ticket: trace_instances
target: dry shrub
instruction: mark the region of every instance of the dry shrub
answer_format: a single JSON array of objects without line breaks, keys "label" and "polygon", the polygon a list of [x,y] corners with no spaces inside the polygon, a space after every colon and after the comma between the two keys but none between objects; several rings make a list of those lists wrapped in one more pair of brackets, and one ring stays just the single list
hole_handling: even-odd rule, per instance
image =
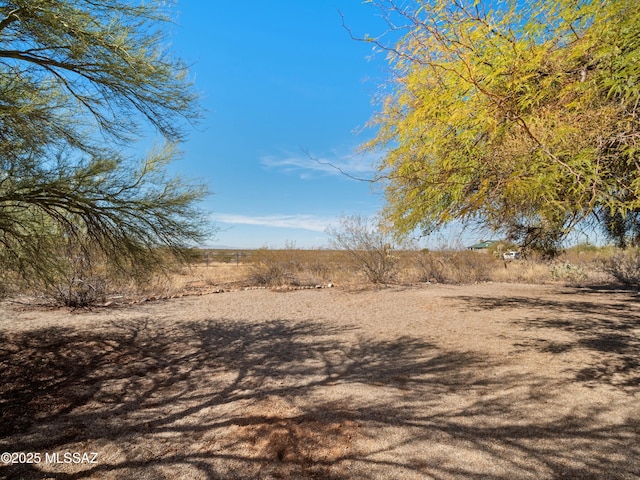
[{"label": "dry shrub", "polygon": [[404,242],[395,238],[391,230],[379,219],[354,215],[342,217],[339,226],[335,228],[331,227],[327,230],[332,246],[344,254],[345,262],[348,262],[372,284],[386,284],[394,282],[399,272],[399,263],[400,257],[397,253],[402,250]]},{"label": "dry shrub", "polygon": [[147,263],[142,265],[124,264],[116,265],[98,251],[78,250],[61,255],[58,262],[58,268],[41,281],[35,281],[21,286],[21,292],[32,295],[57,305],[74,308],[85,308],[100,305],[108,304],[112,301],[134,300],[146,297],[159,297],[169,296],[177,291],[172,278],[184,266],[180,260],[169,253],[158,263]]},{"label": "dry shrub", "polygon": [[81,276],[73,275],[64,282],[57,283],[50,288],[49,293],[50,297],[57,303],[64,306],[75,308],[82,308],[106,302],[108,279],[102,276],[96,275]]},{"label": "dry shrub", "polygon": [[110,284],[110,272],[106,263],[99,255],[91,255],[87,252],[79,250],[75,251],[70,249],[66,252],[61,253],[57,269],[50,272],[40,281],[35,281],[30,285],[35,293],[58,305],[75,308],[82,308],[105,302]]},{"label": "dry shrub", "polygon": [[427,250],[422,250],[411,256],[416,273],[416,280],[420,282],[445,283],[447,279],[445,274],[446,266],[442,257],[442,256]]},{"label": "dry shrub", "polygon": [[345,268],[345,273],[349,273],[352,281],[358,281],[365,282],[376,285],[384,285],[396,283],[399,277],[400,269],[399,255],[390,248],[385,249],[371,250],[352,250],[343,253],[342,263]]},{"label": "dry shrub", "polygon": [[209,265],[191,265],[181,276],[181,278],[176,280],[183,284],[188,284],[198,282],[208,286],[218,285],[232,283],[246,283],[251,274],[251,265],[245,264],[238,264],[216,263],[210,262]]},{"label": "dry shrub", "polygon": [[424,250],[417,252],[412,252],[409,257],[412,264],[416,280],[423,282],[458,284],[474,283],[493,280],[493,273],[499,265],[503,264],[490,254],[467,251],[441,251],[433,252]]},{"label": "dry shrub", "polygon": [[249,282],[260,285],[269,286],[281,286],[285,285],[298,286],[309,286],[321,284],[333,281],[341,267],[337,252],[328,250],[309,250],[293,249],[275,250],[263,248],[253,252],[249,272]]},{"label": "dry shrub", "polygon": [[492,272],[492,281],[506,283],[544,284],[551,280],[549,267],[547,263],[533,260],[518,260],[507,262],[499,262],[499,266]]},{"label": "dry shrub", "polygon": [[277,286],[297,283],[295,282],[295,272],[297,269],[296,261],[289,252],[283,251],[271,250],[264,248],[253,253],[250,271],[250,281],[255,284],[269,286]]},{"label": "dry shrub", "polygon": [[471,251],[459,251],[451,255],[450,263],[451,267],[450,272],[451,283],[474,283],[488,281],[492,280],[492,272],[497,267],[500,262],[493,256],[487,253],[482,253]]},{"label": "dry shrub", "polygon": [[[559,259],[552,263],[536,257],[509,261],[504,261],[498,252],[479,252],[463,250],[398,250],[388,251],[394,269],[386,271],[385,283],[410,284],[420,282],[463,284],[491,281],[495,282],[540,284],[552,282],[564,282],[573,284],[606,281],[602,266],[603,259],[611,256],[608,249],[570,249]],[[243,253],[239,260],[237,255],[227,263],[200,261],[186,270],[171,288],[177,289],[184,288],[194,282],[203,282],[210,285],[232,282],[274,287],[283,286],[311,286],[330,283],[350,288],[371,284],[371,277],[362,269],[362,259],[339,250],[320,249],[310,250],[287,248],[279,250],[264,248]],[[211,259],[216,255],[211,251]]]},{"label": "dry shrub", "polygon": [[640,249],[635,248],[629,250],[616,253],[602,261],[602,266],[604,271],[612,276],[620,282],[626,285],[636,286],[640,285]]},{"label": "dry shrub", "polygon": [[129,301],[144,298],[163,298],[168,297],[182,290],[182,287],[178,287],[172,279],[172,272],[168,270],[158,270],[137,276],[133,276],[119,272],[109,271],[85,271],[80,274],[76,272],[71,276],[61,280],[44,291],[44,295],[58,305],[74,308],[84,308],[106,304],[112,301],[125,299]]}]

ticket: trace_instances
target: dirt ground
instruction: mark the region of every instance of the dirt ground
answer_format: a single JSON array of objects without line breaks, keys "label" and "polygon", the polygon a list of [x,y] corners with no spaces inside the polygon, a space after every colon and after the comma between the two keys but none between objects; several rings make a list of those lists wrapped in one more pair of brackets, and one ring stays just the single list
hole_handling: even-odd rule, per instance
[{"label": "dirt ground", "polygon": [[427,286],[348,292],[337,288],[278,292],[266,290],[239,291],[149,302],[134,306],[101,308],[80,312],[27,308],[15,303],[0,304],[0,451],[14,454],[0,466],[1,479],[265,479],[288,478],[343,479],[640,479],[640,294],[616,288],[481,284],[470,286]]}]

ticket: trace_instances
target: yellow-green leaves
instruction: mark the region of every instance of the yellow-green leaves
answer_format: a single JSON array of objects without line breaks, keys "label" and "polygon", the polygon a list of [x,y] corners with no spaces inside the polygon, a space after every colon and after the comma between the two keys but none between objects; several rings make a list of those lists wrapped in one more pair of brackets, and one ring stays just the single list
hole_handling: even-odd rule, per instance
[{"label": "yellow-green leaves", "polygon": [[[387,155],[381,164],[381,177],[387,181],[387,214],[399,230],[408,231],[417,227],[440,226],[454,219],[482,218],[488,225],[501,229],[524,224],[550,225],[565,230],[603,207],[619,212],[638,207],[640,197],[638,159],[640,131],[640,4],[626,0],[535,2],[503,2],[424,0],[402,9],[410,31],[391,51],[390,61],[396,72],[392,92],[370,124],[378,129],[377,137],[365,147],[387,149]],[[398,11],[398,7],[390,1],[384,8]]]}]

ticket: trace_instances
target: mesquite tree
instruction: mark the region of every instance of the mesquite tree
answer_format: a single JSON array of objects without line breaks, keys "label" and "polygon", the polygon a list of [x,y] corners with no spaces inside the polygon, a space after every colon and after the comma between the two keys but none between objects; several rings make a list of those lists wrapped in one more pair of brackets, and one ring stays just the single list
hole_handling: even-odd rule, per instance
[{"label": "mesquite tree", "polygon": [[527,243],[545,245],[557,242],[574,227],[584,221],[606,222],[605,217],[624,219],[640,209],[640,3],[626,0],[542,1],[425,0],[397,3],[392,0],[372,0],[389,21],[391,40],[384,36],[360,38],[388,52],[393,72],[377,114],[372,121],[378,135],[364,147],[384,151],[378,180],[386,182],[387,216],[400,231],[437,229],[454,220],[479,222]]}]

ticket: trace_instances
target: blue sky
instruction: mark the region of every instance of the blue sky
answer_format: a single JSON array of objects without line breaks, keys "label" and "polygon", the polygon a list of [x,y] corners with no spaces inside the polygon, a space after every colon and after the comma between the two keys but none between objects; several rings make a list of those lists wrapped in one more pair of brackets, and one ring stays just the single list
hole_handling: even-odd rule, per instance
[{"label": "blue sky", "polygon": [[352,40],[342,25],[341,11],[351,29],[358,35],[381,33],[386,28],[376,9],[357,0],[307,1],[296,0],[225,2],[192,2],[178,1],[176,23],[170,35],[173,50],[190,65],[196,88],[201,94],[206,118],[191,131],[187,142],[181,146],[185,156],[173,168],[181,175],[206,182],[213,194],[204,204],[219,230],[209,244],[242,248],[283,247],[288,242],[302,248],[327,246],[328,240],[324,230],[330,225],[337,225],[341,215],[356,214],[370,216],[379,211],[383,202],[381,193],[367,183],[354,181],[315,159],[333,164],[356,176],[371,177],[375,156],[357,154],[357,147],[373,135],[371,130],[361,131],[375,110],[372,99],[388,75],[386,59],[381,53],[372,58],[372,45]]},{"label": "blue sky", "polygon": [[[328,246],[327,226],[337,226],[342,215],[374,216],[385,201],[379,187],[353,180],[327,165],[332,164],[357,177],[371,178],[377,156],[357,154],[358,147],[376,133],[364,127],[378,107],[371,100],[379,95],[390,74],[385,54],[372,52],[372,43],[354,41],[342,24],[342,19],[355,36],[378,35],[386,31],[387,25],[376,8],[359,0],[291,0],[230,2],[218,0],[199,2],[183,0],[178,2],[170,38],[174,52],[189,64],[196,89],[201,93],[205,119],[191,131],[188,141],[181,146],[185,156],[171,168],[175,174],[206,183],[213,195],[202,205],[219,231],[206,245],[242,248],[280,248],[288,244],[303,248]],[[453,226],[421,244],[430,247],[461,247],[492,236],[488,233]]]}]

